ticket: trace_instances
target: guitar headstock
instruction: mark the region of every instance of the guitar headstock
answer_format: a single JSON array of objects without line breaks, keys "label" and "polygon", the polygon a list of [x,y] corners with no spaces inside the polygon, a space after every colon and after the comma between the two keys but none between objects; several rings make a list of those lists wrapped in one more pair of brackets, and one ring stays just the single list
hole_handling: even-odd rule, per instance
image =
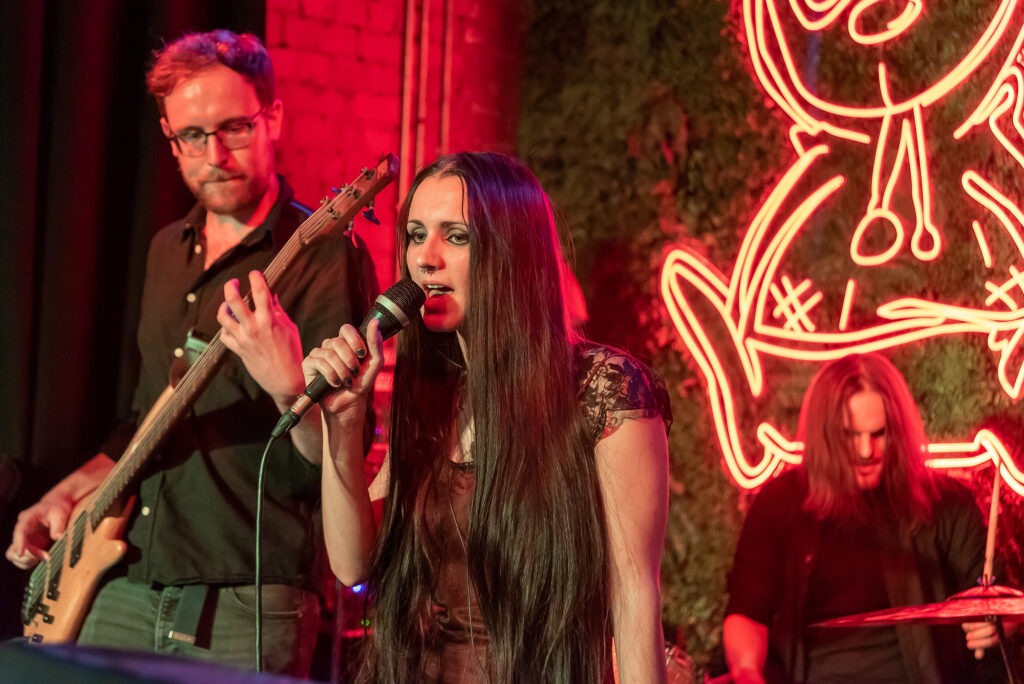
[{"label": "guitar headstock", "polygon": [[[375,168],[363,168],[357,177],[350,183],[341,187],[333,198],[324,198],[319,208],[299,227],[298,232],[302,244],[306,244],[322,232],[328,232],[336,225],[348,225],[359,211],[371,203],[376,194],[397,177],[399,166],[399,159],[391,153],[384,153]],[[366,218],[378,223],[371,213]]]}]

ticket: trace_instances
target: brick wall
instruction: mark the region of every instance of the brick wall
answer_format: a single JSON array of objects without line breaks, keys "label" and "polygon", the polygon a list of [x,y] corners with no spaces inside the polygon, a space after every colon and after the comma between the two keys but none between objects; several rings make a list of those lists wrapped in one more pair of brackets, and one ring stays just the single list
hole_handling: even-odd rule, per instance
[{"label": "brick wall", "polygon": [[330,193],[330,189],[351,180],[361,167],[373,165],[383,151],[402,155],[402,178],[379,194],[376,213],[383,223],[379,228],[359,219],[356,229],[370,246],[383,287],[395,278],[395,254],[393,240],[395,208],[416,168],[446,150],[473,149],[513,151],[517,121],[521,44],[527,18],[525,0],[267,0],[266,42],[275,62],[280,96],[285,104],[285,132],[279,155],[279,167],[289,178],[301,200],[311,205]]}]

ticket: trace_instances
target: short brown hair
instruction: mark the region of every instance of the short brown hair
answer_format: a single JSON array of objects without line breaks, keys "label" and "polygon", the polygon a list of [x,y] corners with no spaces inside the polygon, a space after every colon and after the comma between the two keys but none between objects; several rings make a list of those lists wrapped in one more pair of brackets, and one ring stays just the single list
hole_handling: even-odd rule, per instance
[{"label": "short brown hair", "polygon": [[275,96],[275,79],[270,56],[259,38],[251,34],[237,34],[228,30],[220,29],[202,33],[187,33],[173,42],[154,52],[154,62],[146,76],[147,88],[155,98],[161,115],[165,114],[164,99],[183,81],[218,64],[223,64],[245,78],[254,88],[261,105],[265,107],[273,103]]}]

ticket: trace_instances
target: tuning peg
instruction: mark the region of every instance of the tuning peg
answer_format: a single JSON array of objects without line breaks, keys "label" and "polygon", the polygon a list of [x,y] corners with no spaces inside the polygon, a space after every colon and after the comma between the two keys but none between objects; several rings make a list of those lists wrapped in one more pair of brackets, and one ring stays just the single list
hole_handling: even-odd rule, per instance
[{"label": "tuning peg", "polygon": [[329,198],[325,197],[321,199],[321,204],[325,209],[326,213],[334,220],[340,220],[340,215],[330,202],[332,201]]},{"label": "tuning peg", "polygon": [[363,217],[376,225],[380,226],[381,222],[375,215],[373,206],[371,203],[362,213]]}]

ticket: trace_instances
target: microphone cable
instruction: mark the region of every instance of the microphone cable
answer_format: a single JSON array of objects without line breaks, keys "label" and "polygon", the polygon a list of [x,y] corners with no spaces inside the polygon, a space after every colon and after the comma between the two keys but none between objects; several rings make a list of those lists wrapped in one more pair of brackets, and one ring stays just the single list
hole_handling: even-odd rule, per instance
[{"label": "microphone cable", "polygon": [[256,672],[262,672],[262,582],[261,578],[262,556],[262,524],[266,466],[271,448],[278,435],[271,435],[265,447],[259,463],[256,498],[254,583],[255,591],[255,658]]}]

